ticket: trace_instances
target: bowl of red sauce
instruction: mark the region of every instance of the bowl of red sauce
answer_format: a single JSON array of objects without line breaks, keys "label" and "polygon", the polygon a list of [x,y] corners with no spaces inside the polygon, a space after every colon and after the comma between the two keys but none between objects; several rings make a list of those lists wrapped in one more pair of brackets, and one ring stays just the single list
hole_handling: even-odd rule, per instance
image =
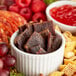
[{"label": "bowl of red sauce", "polygon": [[49,5],[46,10],[47,19],[50,20],[52,20],[54,24],[54,25],[58,25],[61,29],[63,31],[70,31],[71,33],[75,33],[76,31],[76,2],[68,1],[59,1],[55,2]]}]

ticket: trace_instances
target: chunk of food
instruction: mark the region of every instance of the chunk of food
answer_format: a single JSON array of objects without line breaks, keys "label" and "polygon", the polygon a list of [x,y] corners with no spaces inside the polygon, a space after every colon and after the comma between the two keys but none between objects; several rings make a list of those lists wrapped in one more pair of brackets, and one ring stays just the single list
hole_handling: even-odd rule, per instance
[{"label": "chunk of food", "polygon": [[29,26],[25,24],[25,25],[19,27],[19,34],[23,32],[23,31]]},{"label": "chunk of food", "polygon": [[47,48],[47,52],[52,52],[52,47],[53,41],[53,37],[49,31],[48,37]]},{"label": "chunk of food", "polygon": [[40,32],[40,33],[44,39],[47,39],[48,35],[50,31],[47,29]]},{"label": "chunk of food", "polygon": [[17,47],[21,50],[23,50],[23,46],[26,42],[28,39],[32,34],[33,33],[32,26],[28,27],[28,28],[24,30],[25,31],[20,34],[18,34],[20,35],[16,37],[14,42]]},{"label": "chunk of food", "polygon": [[54,51],[59,48],[62,42],[62,40],[60,36],[58,35],[57,34],[55,39],[54,37],[54,40],[52,44],[52,51]]},{"label": "chunk of food", "polygon": [[55,36],[55,31],[53,25],[54,24],[50,21],[46,21],[42,23],[35,23],[33,24],[34,28],[34,29],[36,32],[40,32],[44,30],[49,29],[49,30],[52,34],[53,35]]},{"label": "chunk of food", "polygon": [[35,46],[31,48],[30,49],[33,54],[42,54],[47,52],[43,49],[42,49],[40,45],[36,45],[38,46]]},{"label": "chunk of food", "polygon": [[37,52],[35,53],[38,54],[46,54],[46,52],[43,48],[39,48],[41,49]]},{"label": "chunk of food", "polygon": [[39,33],[35,32],[34,32],[28,40],[26,44],[24,46],[25,49],[29,49],[34,46],[39,45],[43,48],[45,48],[45,42],[43,38]]},{"label": "chunk of food", "polygon": [[14,42],[17,48],[19,48],[19,49],[28,53],[37,54],[44,54],[52,52],[56,50],[60,47],[62,40],[60,36],[56,34],[53,26],[51,23],[52,22],[47,21],[46,22],[34,23],[29,23],[21,27],[19,27],[19,33],[17,37],[15,38]]}]

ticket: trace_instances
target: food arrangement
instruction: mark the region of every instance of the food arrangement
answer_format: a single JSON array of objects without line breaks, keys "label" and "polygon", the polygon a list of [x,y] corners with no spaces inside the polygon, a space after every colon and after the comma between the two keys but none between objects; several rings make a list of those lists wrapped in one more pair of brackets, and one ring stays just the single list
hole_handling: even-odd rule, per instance
[{"label": "food arrangement", "polygon": [[[16,64],[16,58],[10,54],[10,46],[9,46],[10,43],[9,43],[9,40],[12,35],[15,31],[18,30],[18,27],[19,27],[19,36],[22,35],[22,32],[26,31],[27,28],[30,28],[32,25],[36,25],[37,27],[35,27],[35,31],[32,32],[31,35],[29,36],[30,38],[29,40],[27,40],[28,41],[27,44],[25,44],[25,47],[23,48],[24,43],[22,43],[23,45],[21,45],[21,42],[19,44],[16,43],[15,45],[20,49],[22,50],[25,51],[24,48],[26,49],[26,52],[28,52],[28,53],[32,53],[32,54],[44,54],[44,53],[46,54],[46,53],[48,53],[48,52],[46,52],[46,49],[52,49],[50,47],[52,47],[50,46],[51,44],[50,43],[51,43],[51,39],[53,38],[49,36],[53,36],[54,37],[55,35],[52,35],[51,33],[54,33],[55,34],[53,29],[53,32],[50,31],[50,33],[49,30],[48,30],[49,28],[48,29],[41,30],[37,28],[38,26],[40,26],[42,23],[41,24],[40,23],[38,24],[37,23],[33,23],[33,24],[27,24],[27,22],[29,22],[29,21],[39,22],[40,20],[47,21],[47,19],[46,19],[46,14],[45,13],[46,8],[48,6],[48,4],[50,4],[52,1],[54,1],[54,0],[50,0],[48,1],[48,0],[45,0],[43,1],[43,0],[2,0],[0,1],[0,76],[6,75],[5,76],[9,76],[10,73],[10,76],[25,76],[22,73],[17,73],[16,69],[15,68],[14,69],[12,67],[14,67],[15,64]],[[60,65],[59,70],[49,74],[48,76],[75,76],[76,75],[76,35],[72,34],[71,32],[67,31],[66,32],[62,32],[57,25],[55,29],[62,33],[66,40],[65,50],[64,50],[64,63],[62,65]],[[75,21],[76,19],[75,18],[76,17],[75,14],[76,14],[76,7],[73,7],[69,5],[66,5],[66,6],[62,6],[63,7],[63,9],[60,7],[59,8],[55,8],[50,11],[53,11],[53,14],[52,15],[55,15],[56,13],[59,14],[59,16],[56,19],[58,19],[58,21],[62,22],[63,23],[69,25],[71,24],[71,26],[76,26],[76,21]],[[33,36],[37,36],[38,35],[38,37],[40,38],[40,41],[42,41],[40,43],[42,42],[42,46],[40,46],[39,44],[36,43],[37,45],[34,44],[35,46],[34,46],[30,48],[31,50],[30,52],[28,47],[28,44],[29,46],[31,45],[29,44],[31,40],[33,40],[33,38],[32,38]],[[48,45],[47,48],[44,48],[43,44],[45,44],[42,38],[42,37],[45,38],[46,35],[48,34],[48,37],[47,36],[48,40],[47,39],[48,43],[47,44]],[[67,11],[68,14],[66,14],[66,16],[65,16],[65,14],[63,15],[64,12],[61,11],[61,10],[66,9],[64,11]],[[63,20],[62,16],[65,16],[65,20]],[[59,46],[57,48],[54,47],[54,50],[53,51],[55,51],[55,49],[59,48]],[[40,76],[45,76],[46,75],[40,74]],[[61,10],[59,11],[59,8],[61,8]],[[65,20],[68,20],[67,23],[66,22]],[[39,32],[37,31],[36,30],[40,30]],[[73,13],[73,14],[69,14],[69,13]],[[73,18],[70,18],[70,16]],[[16,39],[17,40],[19,37]],[[51,50],[49,51],[52,52]],[[55,18],[56,16],[54,16]],[[24,25],[23,27],[22,25]],[[29,27],[28,25],[30,25]],[[51,28],[53,28],[52,26]],[[28,29],[27,31],[29,31]],[[26,34],[27,32],[25,32]],[[30,37],[32,35],[32,37]],[[60,39],[60,37],[58,37]],[[39,39],[37,38],[37,40]],[[58,10],[58,13],[57,10]],[[69,18],[69,19],[66,19]],[[48,32],[49,32],[49,35]],[[68,6],[66,7],[66,6]],[[71,12],[71,11],[73,11]],[[56,12],[54,13],[54,12]],[[60,15],[62,15],[60,16]],[[68,15],[70,15],[68,16]],[[41,28],[39,27],[39,28]],[[32,31],[30,30],[30,31]],[[32,33],[34,33],[32,34]],[[59,44],[57,43],[57,44]],[[57,45],[55,44],[55,45]],[[38,49],[36,50],[36,49]],[[73,9],[74,8],[74,9]],[[71,9],[71,10],[70,9]],[[23,16],[23,17],[22,16]],[[67,17],[66,16],[67,16]],[[61,19],[62,19],[62,20]],[[47,23],[48,24],[48,23]],[[25,24],[25,25],[24,24]],[[20,26],[21,26],[21,27]],[[36,32],[35,31],[36,31]],[[37,33],[38,32],[38,33]],[[24,40],[23,40],[24,41]],[[56,43],[56,42],[55,43]],[[53,44],[54,44],[54,43]],[[17,45],[16,44],[17,44]],[[18,46],[19,45],[19,46]],[[50,46],[50,47],[49,47]],[[10,68],[11,68],[11,69]]]},{"label": "food arrangement", "polygon": [[[67,76],[65,75],[70,76],[75,76],[76,74],[76,47],[75,49],[76,45],[76,35],[73,35],[68,31],[64,32],[63,34],[66,40],[66,43],[64,53],[64,63],[65,64],[61,65],[60,64],[59,71],[55,71],[55,72],[49,74],[49,76]],[[56,29],[60,32],[61,32],[58,26],[56,26]]]},{"label": "food arrangement", "polygon": [[17,48],[19,48],[19,49],[24,51],[28,53],[37,54],[44,54],[52,52],[58,49],[60,46],[62,42],[62,40],[60,36],[56,35],[52,22],[48,21],[49,22],[44,22],[38,23],[28,24],[20,27],[19,30],[18,36],[16,37],[14,42]]},{"label": "food arrangement", "polygon": [[[4,1],[0,4],[2,4],[0,8],[4,10],[12,11],[17,13],[21,15],[28,21],[35,21],[36,22],[40,20],[41,19],[44,21],[46,21],[45,11],[46,7],[46,5],[43,0],[1,0]],[[6,10],[6,8],[7,8],[7,9]]]}]

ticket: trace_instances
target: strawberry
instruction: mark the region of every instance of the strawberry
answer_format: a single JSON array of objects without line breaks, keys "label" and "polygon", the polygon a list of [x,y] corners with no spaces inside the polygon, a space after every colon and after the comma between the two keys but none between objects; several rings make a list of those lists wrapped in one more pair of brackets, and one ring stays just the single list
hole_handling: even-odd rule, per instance
[{"label": "strawberry", "polygon": [[21,9],[20,13],[24,18],[25,16],[25,18],[27,21],[30,20],[30,19],[32,15],[32,10],[31,12],[30,8],[24,8],[22,9]]},{"label": "strawberry", "polygon": [[14,4],[9,7],[9,11],[19,12],[19,7],[15,4]]},{"label": "strawberry", "polygon": [[32,0],[15,0],[15,1],[18,6],[22,8],[27,7],[30,5],[31,1]]},{"label": "strawberry", "polygon": [[36,13],[37,12],[45,11],[46,7],[46,5],[43,1],[39,0],[38,2],[38,0],[33,2],[32,3],[31,7],[32,11]]},{"label": "strawberry", "polygon": [[14,0],[4,0],[4,4],[9,7],[11,5],[14,3]]},{"label": "strawberry", "polygon": [[7,6],[3,5],[0,5],[0,10],[7,10]]},{"label": "strawberry", "polygon": [[38,12],[40,13],[35,13],[32,18],[32,21],[37,22],[41,20],[46,21],[46,17],[44,13]]}]

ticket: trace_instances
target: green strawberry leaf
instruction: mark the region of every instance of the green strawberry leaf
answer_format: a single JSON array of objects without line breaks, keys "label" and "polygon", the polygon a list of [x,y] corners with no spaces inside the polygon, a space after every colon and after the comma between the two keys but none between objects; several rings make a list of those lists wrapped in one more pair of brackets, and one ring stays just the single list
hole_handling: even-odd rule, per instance
[{"label": "green strawberry leaf", "polygon": [[44,0],[44,2],[48,5],[57,0]]}]

